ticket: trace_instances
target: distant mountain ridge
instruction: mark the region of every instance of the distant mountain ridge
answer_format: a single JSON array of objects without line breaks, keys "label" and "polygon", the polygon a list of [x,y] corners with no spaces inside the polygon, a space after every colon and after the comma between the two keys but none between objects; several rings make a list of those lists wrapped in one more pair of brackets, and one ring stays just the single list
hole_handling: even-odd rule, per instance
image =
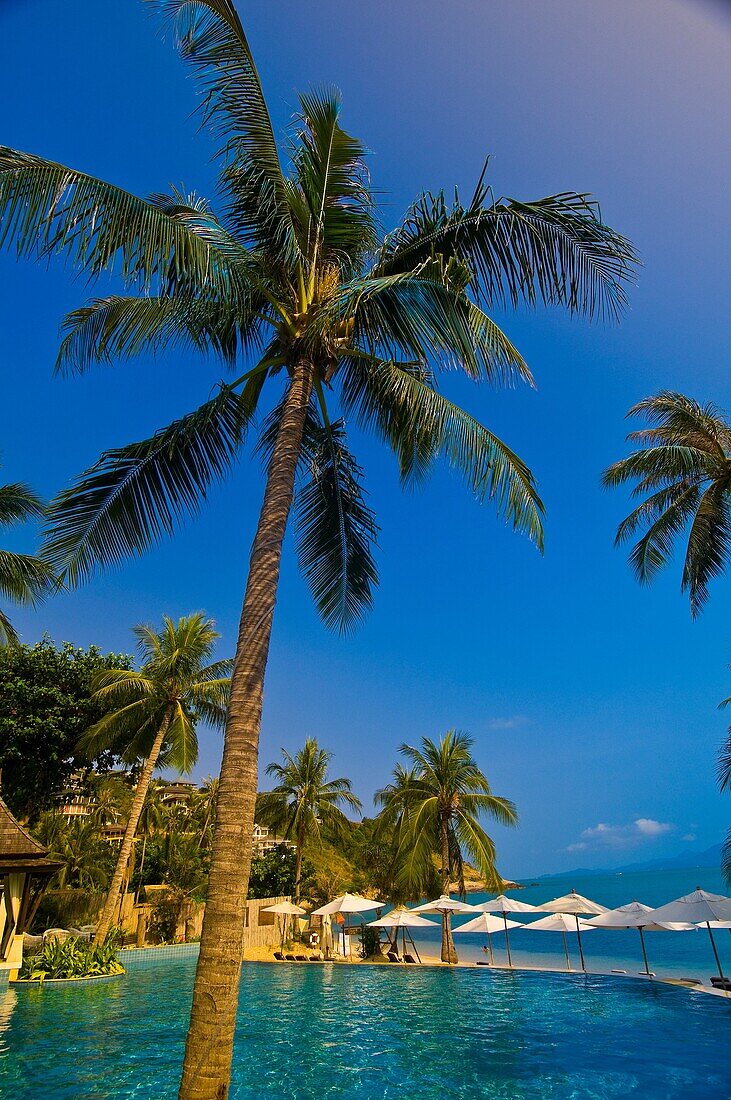
[{"label": "distant mountain ridge", "polygon": [[573,875],[582,876],[587,876],[629,872],[674,869],[690,869],[696,867],[716,867],[720,864],[722,844],[718,843],[704,850],[687,850],[672,856],[666,857],[609,868],[576,868],[566,871],[536,876],[536,881],[558,878],[562,878]]}]

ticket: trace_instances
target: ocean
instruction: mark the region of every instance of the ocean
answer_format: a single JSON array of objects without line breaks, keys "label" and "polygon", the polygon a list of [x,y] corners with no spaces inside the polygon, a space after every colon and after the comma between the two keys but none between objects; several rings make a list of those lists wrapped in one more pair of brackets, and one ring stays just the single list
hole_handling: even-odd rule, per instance
[{"label": "ocean", "polygon": [[[715,867],[581,875],[574,874],[527,882],[524,889],[508,892],[509,896],[536,906],[574,890],[610,909],[634,900],[656,907],[689,893],[699,886],[712,893],[729,895],[731,891],[724,885],[719,868]],[[707,929],[690,932],[645,932],[645,939],[651,972],[665,976],[707,978],[717,972]],[[603,972],[620,969],[630,974],[642,971],[643,965],[639,933],[635,930],[596,930],[581,934],[587,971]],[[533,932],[516,929],[510,932],[511,953],[514,966],[544,965],[560,968],[566,967],[561,933]],[[454,940],[461,961],[472,961],[486,957],[483,948],[487,943],[485,934],[457,934]],[[714,934],[724,973],[731,975],[731,931],[717,929]],[[439,953],[440,931],[438,925],[433,932],[420,930],[415,939],[419,950],[431,955]],[[496,963],[506,963],[505,935],[491,936]],[[572,969],[579,969],[580,965],[575,934],[567,937]],[[526,923],[546,914],[511,914],[510,918]],[[488,899],[488,894],[469,894],[467,901],[474,904]],[[455,929],[471,917],[453,919]]]}]

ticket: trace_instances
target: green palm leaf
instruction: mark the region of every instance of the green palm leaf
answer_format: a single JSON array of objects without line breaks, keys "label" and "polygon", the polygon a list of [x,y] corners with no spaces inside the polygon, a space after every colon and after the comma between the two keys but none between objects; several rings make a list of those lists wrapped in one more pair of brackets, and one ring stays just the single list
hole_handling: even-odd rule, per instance
[{"label": "green palm leaf", "polygon": [[14,244],[19,257],[38,257],[64,253],[74,266],[82,267],[93,277],[117,267],[124,284],[149,289],[155,282],[166,284],[173,273],[184,277],[188,285],[209,286],[224,294],[229,284],[230,260],[181,219],[169,216],[158,207],[119,188],[46,159],[0,145],[0,208],[3,214],[0,226],[0,246]]},{"label": "green palm leaf", "polygon": [[311,450],[308,456],[309,480],[299,491],[296,505],[297,533],[297,548],[300,566],[308,581],[320,614],[326,625],[345,631],[360,620],[373,603],[373,587],[377,584],[377,569],[372,555],[378,531],[373,512],[366,503],[362,486],[362,472],[348,448],[342,421],[321,425],[310,441]]},{"label": "green palm leaf", "polygon": [[243,238],[291,252],[295,244],[293,228],[286,199],[284,180],[270,118],[257,70],[241,23],[233,3],[228,0],[146,0],[172,24],[181,56],[195,69],[202,91],[203,122],[225,141],[223,182],[231,197],[229,217]]},{"label": "green palm leaf", "polygon": [[241,445],[256,402],[223,386],[215,398],[147,440],[105,452],[97,464],[79,478],[73,486],[59,495],[49,508],[46,556],[72,585],[91,573],[99,565],[119,562],[129,554],[139,554],[164,533],[170,534],[185,513],[196,513],[211,483],[225,476]]},{"label": "green palm leaf", "polygon": [[508,300],[515,306],[522,300],[532,305],[538,300],[592,316],[617,316],[625,306],[624,284],[637,266],[637,257],[629,241],[602,223],[597,204],[586,195],[567,192],[528,202],[507,199],[494,201],[481,179],[470,205],[466,207],[457,198],[450,208],[443,193],[422,195],[408,212],[401,226],[386,238],[373,274],[387,274],[407,270],[436,253],[463,261],[478,275],[480,292],[490,305]]}]

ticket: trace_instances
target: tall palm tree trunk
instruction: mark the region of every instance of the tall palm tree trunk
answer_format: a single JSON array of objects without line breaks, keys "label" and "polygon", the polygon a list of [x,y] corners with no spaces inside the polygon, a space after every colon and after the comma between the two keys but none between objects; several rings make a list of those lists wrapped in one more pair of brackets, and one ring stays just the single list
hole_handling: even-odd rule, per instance
[{"label": "tall palm tree trunk", "polygon": [[243,947],[245,905],[247,896],[258,774],[258,753],[263,689],[280,569],[282,545],[293,497],[306,413],[312,388],[313,368],[308,362],[299,362],[294,368],[268,472],[265,494],[251,556],[234,666],[216,812],[210,876],[179,1100],[225,1100],[228,1094]]},{"label": "tall palm tree trunk", "polygon": [[143,767],[138,781],[135,795],[114,871],[105,902],[104,908],[95,933],[94,942],[98,945],[105,940],[115,918],[120,895],[131,854],[137,829],[152,776],[160,754],[171,718],[169,709],[165,714],[149,755]]},{"label": "tall palm tree trunk", "polygon": [[295,877],[295,894],[294,901],[299,906],[301,890],[302,864],[304,840],[304,826],[300,826],[297,831],[296,848]]},{"label": "tall palm tree trunk", "polygon": [[[445,910],[442,914],[442,930],[441,961],[449,963],[457,963],[458,959],[452,935],[451,922],[451,913]],[[450,879],[449,842],[447,820],[443,816],[440,823],[441,841],[441,851],[443,886],[443,891],[445,895],[449,893]]]}]

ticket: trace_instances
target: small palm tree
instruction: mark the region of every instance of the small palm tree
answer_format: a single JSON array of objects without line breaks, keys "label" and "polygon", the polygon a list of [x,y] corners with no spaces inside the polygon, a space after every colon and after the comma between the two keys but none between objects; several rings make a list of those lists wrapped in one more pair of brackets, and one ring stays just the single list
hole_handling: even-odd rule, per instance
[{"label": "small palm tree", "polygon": [[271,763],[265,772],[277,780],[277,784],[272,791],[262,793],[257,803],[262,822],[282,831],[284,838],[293,837],[296,849],[294,900],[299,904],[302,873],[302,859],[305,843],[308,839],[319,839],[323,827],[336,836],[342,833],[349,823],[339,806],[344,805],[358,813],[361,809],[360,800],[352,793],[350,780],[343,778],[328,780],[327,774],[332,754],[320,748],[315,738],[308,738],[303,747],[294,757],[282,749],[283,764]]},{"label": "small palm tree", "polygon": [[92,696],[110,708],[103,718],[87,731],[78,748],[93,759],[101,750],[111,750],[128,763],[143,761],[134,798],[105,904],[96,932],[95,942],[103,943],[112,925],[146,797],[155,767],[171,767],[182,773],[188,772],[196,762],[198,751],[196,726],[200,718],[218,727],[224,726],[230,683],[231,660],[210,663],[215,643],[219,636],[212,621],[199,612],[175,621],[165,616],[160,632],[144,625],[134,628],[143,663],[139,671],[124,669],[106,670],[97,674],[92,683]]},{"label": "small palm tree", "polygon": [[707,600],[709,583],[725,570],[731,549],[731,426],[722,411],[711,402],[703,405],[681,394],[663,391],[634,405],[627,415],[644,417],[649,426],[630,433],[626,439],[640,447],[611,466],[603,474],[603,485],[613,487],[634,482],[633,496],[644,499],[622,522],[617,530],[616,544],[624,543],[645,528],[629,557],[639,582],[649,584],[670,559],[675,547],[687,531],[681,589],[689,595],[692,616],[697,617]]},{"label": "small palm tree", "polygon": [[[393,783],[376,794],[376,801],[384,807],[385,815],[397,824],[401,875],[406,884],[423,883],[436,856],[439,860],[442,893],[447,894],[454,881],[460,893],[465,894],[463,851],[470,858],[490,886],[500,886],[502,880],[495,867],[496,856],[494,843],[480,823],[480,817],[485,814],[505,826],[517,825],[517,812],[512,801],[493,794],[488,781],[472,756],[472,738],[450,729],[437,743],[424,737],[420,749],[404,744],[398,750],[409,762],[409,769],[397,764]],[[442,961],[457,962],[451,930],[451,915],[445,912],[442,916]]]},{"label": "small palm tree", "polygon": [[[38,557],[0,550],[0,594],[17,604],[34,604],[38,599],[52,591],[56,582],[54,573],[50,565]],[[31,489],[20,483],[0,485],[0,528],[44,516],[44,505]],[[19,639],[7,615],[0,608],[0,645],[15,645]]]}]

